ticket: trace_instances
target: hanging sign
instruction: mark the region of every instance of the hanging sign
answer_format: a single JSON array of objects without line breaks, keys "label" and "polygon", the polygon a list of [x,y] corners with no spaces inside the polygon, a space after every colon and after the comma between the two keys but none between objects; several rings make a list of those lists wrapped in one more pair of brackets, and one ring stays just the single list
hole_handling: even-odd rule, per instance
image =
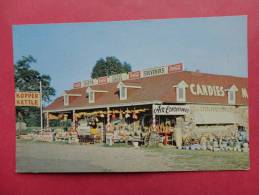
[{"label": "hanging sign", "polygon": [[190,113],[190,107],[187,105],[153,105],[153,114],[156,115],[185,115]]},{"label": "hanging sign", "polygon": [[41,97],[40,92],[16,92],[15,95],[16,96],[15,99],[15,105],[18,106],[27,106],[40,107]]}]

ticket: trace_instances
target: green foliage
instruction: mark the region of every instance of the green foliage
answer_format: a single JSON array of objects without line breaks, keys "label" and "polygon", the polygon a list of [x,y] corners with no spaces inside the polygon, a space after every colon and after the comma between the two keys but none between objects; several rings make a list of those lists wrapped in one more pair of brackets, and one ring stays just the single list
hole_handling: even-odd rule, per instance
[{"label": "green foliage", "polygon": [[120,60],[113,56],[109,56],[111,57],[106,57],[105,59],[101,58],[97,61],[94,67],[93,67],[91,76],[92,78],[96,78],[105,76],[114,75],[112,74],[126,73],[131,71],[131,66],[129,63],[125,62],[120,62]]},{"label": "green foliage", "polygon": [[[36,63],[36,60],[30,55],[27,57],[23,56],[14,66],[15,66],[15,85],[16,91],[40,91],[40,87],[39,84],[40,80],[42,83],[42,94],[43,102],[47,103],[51,101],[51,96],[55,96],[55,89],[50,85],[51,81],[51,79],[49,75],[41,74],[36,70],[32,69],[30,65],[32,63]],[[39,126],[40,124],[40,112],[39,108],[35,107],[25,107],[17,106],[16,109],[16,117],[17,121],[24,121],[27,125],[28,126]]]},{"label": "green foliage", "polygon": [[50,97],[55,95],[55,90],[54,88],[50,86],[51,79],[49,75],[42,74],[42,75],[36,70],[32,69],[30,65],[32,63],[36,63],[36,60],[30,55],[27,57],[23,56],[22,59],[18,60],[16,64],[15,65],[15,86],[16,90],[23,91],[40,91],[39,81],[40,82],[41,80],[42,84],[43,101],[47,103],[51,101]]}]

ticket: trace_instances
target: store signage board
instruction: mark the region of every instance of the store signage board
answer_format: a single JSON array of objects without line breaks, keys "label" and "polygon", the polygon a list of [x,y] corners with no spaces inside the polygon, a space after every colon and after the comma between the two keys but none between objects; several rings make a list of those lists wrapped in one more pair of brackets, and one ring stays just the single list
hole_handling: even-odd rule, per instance
[{"label": "store signage board", "polygon": [[185,115],[190,113],[190,107],[187,105],[153,105],[153,114],[158,115]]},{"label": "store signage board", "polygon": [[168,68],[165,66],[161,66],[163,67],[152,68],[146,69],[142,71],[142,72],[143,75],[141,76],[145,77],[156,76],[166,74],[168,73]]},{"label": "store signage board", "polygon": [[80,88],[81,86],[81,82],[77,82],[73,84],[73,88]]},{"label": "store signage board", "polygon": [[117,74],[109,76],[110,77],[100,77],[96,79],[87,80],[81,81],[81,85],[79,87],[79,82],[77,82],[73,84],[73,88],[77,88],[90,86],[100,84],[113,83],[122,81],[126,80],[137,79],[144,77],[148,77],[155,76],[172,73],[176,72],[183,71],[183,64],[181,63],[177,64],[175,64],[162,66],[153,68],[146,69],[142,71],[137,71],[126,73]]},{"label": "store signage board", "polygon": [[168,73],[172,73],[176,72],[183,71],[183,64],[181,63],[178,64],[168,65]]},{"label": "store signage board", "polygon": [[129,79],[139,79],[141,75],[141,72],[140,71],[137,71],[133,72],[129,72],[128,75]]},{"label": "store signage board", "polygon": [[40,107],[41,97],[39,92],[16,92],[15,95],[15,105],[18,106],[25,106]]},{"label": "store signage board", "polygon": [[120,73],[122,74],[117,74],[109,76],[109,83],[119,82],[125,80],[129,79],[128,78],[128,74],[126,73]]},{"label": "store signage board", "polygon": [[98,84],[107,84],[108,82],[108,77],[106,76],[104,77],[99,77],[98,80]]},{"label": "store signage board", "polygon": [[198,83],[197,84],[191,83],[189,88],[191,93],[194,95],[199,96],[225,96],[225,92],[226,90],[223,86],[209,85],[202,85]]},{"label": "store signage board", "polygon": [[[207,85],[196,83],[192,83],[189,85],[189,89],[192,95],[199,96],[210,96],[219,97],[223,97],[227,95],[228,88],[224,88],[223,86],[213,85]],[[246,88],[241,88],[241,90],[240,91],[237,87],[237,93],[241,93],[241,97],[244,99],[248,99],[248,93]]]},{"label": "store signage board", "polygon": [[242,112],[235,112],[235,108],[234,106],[230,106],[212,105],[211,106],[205,105],[191,105],[191,108],[193,112],[194,120],[196,124],[214,124],[221,123],[225,124],[238,123],[243,121],[247,119],[240,117]]},{"label": "store signage board", "polygon": [[85,87],[94,85],[98,84],[98,80],[96,79],[89,79],[91,80],[87,80],[81,81],[81,87]]}]

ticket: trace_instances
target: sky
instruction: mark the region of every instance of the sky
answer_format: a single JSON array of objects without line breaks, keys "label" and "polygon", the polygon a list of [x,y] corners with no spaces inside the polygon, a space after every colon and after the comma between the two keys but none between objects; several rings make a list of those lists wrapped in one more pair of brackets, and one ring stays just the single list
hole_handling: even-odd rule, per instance
[{"label": "sky", "polygon": [[48,24],[18,25],[13,25],[13,32],[14,63],[23,56],[31,55],[38,61],[30,66],[41,73],[50,75],[52,79],[51,83],[57,92],[57,96],[61,95],[66,89],[70,89],[73,83],[77,81],[90,79],[92,69],[98,59],[108,56],[114,56],[123,62],[125,61],[131,64],[133,70],[141,70],[147,68],[170,64],[183,63],[185,68],[190,71],[200,70],[202,72],[247,77],[247,16],[231,16],[227,17],[220,17],[177,19],[122,21],[104,22],[72,23]]}]

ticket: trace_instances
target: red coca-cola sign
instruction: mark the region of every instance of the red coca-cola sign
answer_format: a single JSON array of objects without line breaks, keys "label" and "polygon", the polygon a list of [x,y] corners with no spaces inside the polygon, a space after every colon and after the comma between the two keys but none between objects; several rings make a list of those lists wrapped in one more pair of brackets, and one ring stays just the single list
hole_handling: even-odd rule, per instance
[{"label": "red coca-cola sign", "polygon": [[140,78],[140,71],[136,71],[134,72],[130,72],[128,73],[129,77],[129,79],[136,79]]},{"label": "red coca-cola sign", "polygon": [[81,82],[77,82],[73,84],[73,88],[80,88],[81,86]]},{"label": "red coca-cola sign", "polygon": [[169,65],[168,68],[168,73],[179,72],[179,71],[183,71],[183,64],[181,63],[177,64]]}]

